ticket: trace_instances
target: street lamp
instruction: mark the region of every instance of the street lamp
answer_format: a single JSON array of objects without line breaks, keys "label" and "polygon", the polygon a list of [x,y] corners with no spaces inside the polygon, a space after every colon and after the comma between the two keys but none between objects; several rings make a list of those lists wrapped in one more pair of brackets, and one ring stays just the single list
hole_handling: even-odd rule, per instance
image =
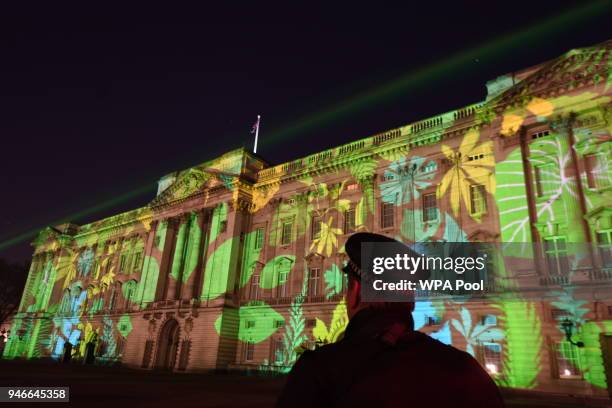
[{"label": "street lamp", "polygon": [[580,348],[584,347],[584,343],[580,341],[576,342],[574,342],[571,338],[573,333],[574,323],[567,318],[566,318],[561,322],[561,327],[565,334],[566,338],[567,341],[571,344],[575,346]]}]

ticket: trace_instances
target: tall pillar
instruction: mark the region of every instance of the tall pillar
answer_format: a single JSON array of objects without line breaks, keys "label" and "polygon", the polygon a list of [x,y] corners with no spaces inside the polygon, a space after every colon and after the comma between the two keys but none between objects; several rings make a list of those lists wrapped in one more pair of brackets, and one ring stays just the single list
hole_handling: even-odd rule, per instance
[{"label": "tall pillar", "polygon": [[207,259],[207,255],[210,233],[212,214],[211,208],[206,208],[201,211],[199,219],[199,224],[201,232],[201,237],[199,245],[197,247],[197,262],[195,272],[192,283],[191,292],[192,299],[199,299],[203,283],[203,278],[204,270]]},{"label": "tall pillar", "polygon": [[[137,300],[140,304],[141,308],[146,302],[149,302],[153,300],[150,292],[145,289],[152,285],[151,280],[154,278],[150,272],[149,267],[152,262],[157,262],[156,260],[152,260],[153,254],[153,250],[155,243],[155,239],[157,235],[157,229],[159,222],[158,220],[152,220],[150,229],[147,234],[143,251],[143,257],[142,266],[139,279],[140,284],[138,285]],[[154,279],[158,279],[156,275]]]},{"label": "tall pillar", "polygon": [[175,244],[177,227],[177,219],[168,219],[164,221],[166,226],[164,235],[164,243],[161,249],[162,252],[160,258],[159,272],[158,276],[155,300],[161,300],[166,299],[168,276],[170,272],[171,262]]},{"label": "tall pillar", "polygon": [[187,239],[186,240],[187,231],[189,228],[189,219],[186,215],[182,215],[179,219],[178,231],[176,237],[176,242],[172,258],[172,262],[170,272],[167,277],[167,284],[166,299],[176,299],[179,291],[178,287],[180,287],[181,273],[184,263],[184,258]]},{"label": "tall pillar", "polygon": [[198,263],[198,259],[200,255],[200,244],[202,237],[202,231],[201,226],[202,214],[194,211],[189,214],[189,228],[187,238],[184,262],[179,281],[178,283],[177,298],[185,299],[189,299],[192,293],[193,281],[194,273]]}]

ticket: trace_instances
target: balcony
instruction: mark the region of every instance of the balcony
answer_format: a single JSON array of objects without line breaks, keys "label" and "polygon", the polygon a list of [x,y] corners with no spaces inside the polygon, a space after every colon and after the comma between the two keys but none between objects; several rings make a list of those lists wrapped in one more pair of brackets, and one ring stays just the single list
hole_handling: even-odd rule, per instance
[{"label": "balcony", "polygon": [[[247,297],[243,297],[240,302],[243,305],[250,303],[255,304],[258,302],[264,303],[268,305],[290,305],[295,297],[287,296],[289,297],[260,297],[253,299]],[[328,298],[324,295],[308,295],[303,298],[303,303],[307,304],[314,303],[336,303],[342,300],[345,294],[336,294]]]},{"label": "balcony", "polygon": [[606,267],[608,268],[594,269],[590,270],[588,274],[588,276],[589,280],[594,281],[608,280],[612,280],[612,267]]}]

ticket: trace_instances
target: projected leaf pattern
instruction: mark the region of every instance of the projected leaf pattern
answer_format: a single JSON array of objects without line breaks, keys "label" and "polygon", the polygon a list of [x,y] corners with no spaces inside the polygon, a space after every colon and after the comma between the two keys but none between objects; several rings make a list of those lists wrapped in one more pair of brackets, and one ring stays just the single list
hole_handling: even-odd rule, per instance
[{"label": "projected leaf pattern", "polygon": [[467,308],[461,307],[459,313],[460,315],[460,319],[453,319],[450,321],[452,326],[458,333],[462,335],[467,345],[466,351],[474,356],[475,355],[474,346],[476,346],[483,342],[501,341],[504,337],[504,333],[501,329],[489,324],[483,324],[479,323],[473,324],[471,313]]},{"label": "projected leaf pattern", "polygon": [[[587,187],[590,176],[601,186],[610,185],[610,128],[575,125],[571,130],[576,145],[570,146],[570,135],[554,117],[584,110],[602,115],[597,123],[604,123],[609,113],[594,108],[611,101],[604,93],[608,84],[604,80],[591,91],[550,98],[525,95],[498,111],[494,101],[480,108],[475,116],[485,125],[464,126],[454,120],[416,135],[437,138],[435,145],[421,139],[405,144],[408,130],[402,129],[389,149],[384,142],[372,142],[368,152],[348,148],[332,160],[326,152],[294,165],[265,169],[267,176],[244,183],[237,175],[248,171],[243,164],[254,159],[235,152],[190,170],[174,173],[150,206],[81,227],[74,239],[49,230],[40,235],[37,245],[54,256],[41,262],[28,282],[22,313],[46,312],[54,317],[45,324],[23,318],[16,319],[12,330],[23,333],[22,339],[12,336],[5,350],[7,357],[62,356],[66,341],[74,345],[73,356],[83,357],[86,343],[97,337],[97,355],[107,361],[121,360],[122,344],[144,339],[139,325],[130,316],[155,310],[153,302],[181,300],[162,297],[177,286],[183,301],[215,307],[234,303],[239,296],[248,295],[207,323],[195,317],[193,325],[212,325],[220,338],[230,337],[238,351],[245,343],[256,343],[259,354],[272,338],[280,337],[284,346],[272,363],[287,372],[306,341],[332,342],[339,339],[347,324],[346,305],[341,298],[345,277],[340,268],[344,242],[351,231],[379,231],[381,203],[394,203],[396,218],[392,234],[407,244],[426,241],[465,242],[476,237],[488,217],[499,217],[499,236],[492,238],[504,242],[531,242],[534,227],[526,199],[529,180],[534,181],[533,167],[548,163],[554,164],[540,173],[547,194],[535,200],[534,212],[543,234],[562,221],[571,226],[582,223],[580,211],[574,204],[580,198],[578,182]],[[469,302],[418,302],[413,315],[416,328],[445,343],[452,344],[475,355],[480,343],[497,342],[502,346],[503,361],[496,382],[507,387],[536,388],[544,375],[546,351],[543,332],[549,334],[542,304],[518,298],[489,297],[480,306],[496,313],[497,326],[478,323],[478,309]],[[611,330],[609,322],[589,322],[593,306],[567,292],[549,294],[555,298],[545,306],[567,311],[580,326],[575,338],[585,342],[579,365],[586,380],[594,386],[605,388],[601,349],[596,340],[600,333]],[[527,141],[527,158],[512,141],[525,127],[555,122],[549,136]],[[588,211],[606,210],[612,198],[610,188],[588,188],[583,197]],[[488,214],[471,213],[471,184],[484,184]],[[319,262],[322,273],[319,291],[313,296],[308,291],[308,262],[304,258]],[[424,221],[422,194],[436,193],[438,212],[436,220]],[[176,225],[167,217],[180,204],[188,208],[210,208],[212,213],[187,214]],[[582,161],[586,155],[599,154],[591,175],[581,167],[574,171],[573,153]],[[585,242],[587,238],[581,228],[569,228],[568,242]],[[286,223],[291,223],[289,242],[281,240]],[[157,341],[160,324],[152,325],[150,337]],[[320,223],[317,236],[311,237],[313,219]],[[123,238],[137,236],[134,244],[126,244]],[[430,152],[421,154],[420,144],[430,146]],[[258,237],[254,228],[263,225],[264,234]],[[71,295],[78,282],[81,286],[79,296]],[[121,262],[129,264],[128,271],[122,271]],[[345,220],[350,212],[355,222]],[[316,303],[326,303],[324,312]],[[134,270],[135,258],[141,264]],[[434,315],[436,324],[427,322]],[[217,199],[213,190],[225,198]]]},{"label": "projected leaf pattern", "polygon": [[424,168],[428,163],[427,159],[420,157],[413,157],[409,159],[402,157],[400,159],[391,163],[384,172],[384,180],[380,185],[381,194],[383,202],[392,203],[398,206],[419,198],[421,190],[430,185],[435,173]]}]

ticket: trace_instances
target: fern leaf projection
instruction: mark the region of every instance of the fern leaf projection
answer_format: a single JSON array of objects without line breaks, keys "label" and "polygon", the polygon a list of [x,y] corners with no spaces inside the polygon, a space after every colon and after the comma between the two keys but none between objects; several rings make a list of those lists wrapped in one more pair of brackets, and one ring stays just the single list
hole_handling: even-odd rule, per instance
[{"label": "fern leaf projection", "polygon": [[301,294],[297,295],[292,301],[289,311],[289,322],[285,327],[285,331],[282,338],[284,355],[282,357],[282,364],[288,372],[290,366],[294,364],[297,358],[297,354],[296,349],[302,345],[307,340],[307,336],[304,332],[305,328],[305,318],[303,314],[304,289]]},{"label": "fern leaf projection", "polygon": [[496,380],[501,386],[517,388],[535,388],[537,384],[537,377],[541,369],[541,354],[543,343],[541,332],[541,322],[534,303],[521,300],[503,300],[497,306],[501,312],[500,320],[505,332],[506,340],[503,353],[504,358],[502,375]]}]

